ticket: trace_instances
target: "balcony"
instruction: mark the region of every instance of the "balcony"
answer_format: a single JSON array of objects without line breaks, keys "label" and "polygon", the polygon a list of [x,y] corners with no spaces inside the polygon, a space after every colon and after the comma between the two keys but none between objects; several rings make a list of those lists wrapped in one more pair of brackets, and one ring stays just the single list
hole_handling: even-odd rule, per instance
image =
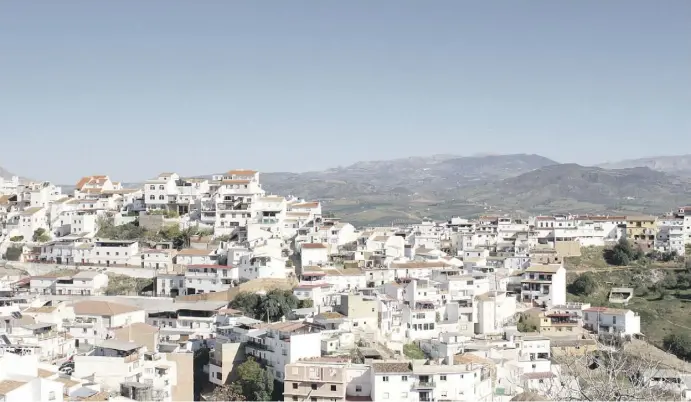
[{"label": "balcony", "polygon": [[222,367],[222,361],[216,358],[210,358],[209,363],[210,365],[214,365],[220,367]]},{"label": "balcony", "polygon": [[418,381],[414,384],[414,388],[417,389],[434,389],[435,387],[435,382],[431,381]]},{"label": "balcony", "polygon": [[127,363],[133,362],[139,360],[139,355],[138,353],[134,353],[132,354],[124,357],[124,362]]}]

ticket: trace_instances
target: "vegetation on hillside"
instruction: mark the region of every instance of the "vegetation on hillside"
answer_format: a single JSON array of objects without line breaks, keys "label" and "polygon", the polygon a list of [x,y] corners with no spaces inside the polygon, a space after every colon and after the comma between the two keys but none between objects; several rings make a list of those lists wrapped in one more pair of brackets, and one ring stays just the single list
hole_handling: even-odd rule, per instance
[{"label": "vegetation on hillside", "polygon": [[640,315],[642,330],[649,342],[661,349],[670,351],[681,358],[688,358],[685,347],[684,337],[691,329],[691,272],[679,263],[677,267],[663,269],[646,266],[638,266],[630,269],[590,272],[585,274],[568,276],[568,299],[572,301],[588,302],[593,305],[617,308],[622,308],[622,304],[610,304],[608,298],[611,287],[634,287],[634,296],[625,308],[629,308]]},{"label": "vegetation on hillside", "polygon": [[146,287],[152,288],[153,284],[153,279],[149,278],[136,278],[125,275],[121,275],[108,273],[109,281],[104,293],[109,296],[122,295],[140,295]]},{"label": "vegetation on hillside", "polygon": [[627,239],[621,238],[619,242],[611,249],[606,249],[604,252],[604,258],[609,264],[619,266],[628,266],[631,262],[642,260],[645,256],[644,252],[639,248],[632,246]]},{"label": "vegetation on hillside", "polygon": [[273,322],[280,320],[283,316],[287,315],[294,309],[298,308],[298,300],[294,295],[292,290],[285,290],[275,289],[270,291],[265,295],[260,295],[256,293],[242,292],[238,293],[230,303],[229,307],[242,311],[247,316],[264,321]]},{"label": "vegetation on hillside", "polygon": [[536,317],[527,313],[520,314],[517,326],[518,331],[526,333],[537,332],[539,328],[538,321]]},{"label": "vegetation on hillside", "polygon": [[426,355],[422,349],[418,345],[414,343],[410,343],[403,345],[403,353],[407,358],[412,359],[425,359]]},{"label": "vegetation on hillside", "polygon": [[274,400],[274,379],[271,372],[263,367],[251,357],[237,367],[237,378],[228,385],[217,387],[211,395],[206,399],[213,401],[265,401]]},{"label": "vegetation on hillside", "polygon": [[9,261],[19,261],[20,258],[23,252],[23,247],[21,246],[9,246],[6,251],[4,258]]},{"label": "vegetation on hillside", "polygon": [[167,241],[172,242],[174,247],[178,249],[186,248],[190,246],[191,239],[195,236],[203,236],[212,234],[212,230],[193,226],[181,230],[178,224],[167,225],[158,230],[149,230],[140,226],[138,220],[121,225],[115,226],[112,218],[102,217],[98,222],[99,229],[96,235],[96,237],[117,240],[132,240],[156,242],[161,241]]},{"label": "vegetation on hillside", "polygon": [[598,284],[594,277],[591,273],[583,273],[576,278],[573,282],[568,285],[568,292],[580,296],[589,296],[595,293],[598,288]]},{"label": "vegetation on hillside", "polygon": [[46,231],[44,228],[39,228],[34,231],[32,238],[33,241],[41,243],[49,241],[51,237],[50,236]]}]

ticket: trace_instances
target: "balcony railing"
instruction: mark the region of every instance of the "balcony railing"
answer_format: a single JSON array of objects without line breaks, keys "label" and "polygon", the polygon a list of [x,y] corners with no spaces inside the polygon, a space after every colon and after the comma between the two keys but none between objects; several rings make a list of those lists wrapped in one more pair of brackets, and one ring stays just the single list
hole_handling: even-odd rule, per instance
[{"label": "balcony railing", "polygon": [[415,383],[414,387],[417,389],[430,389],[435,388],[435,382],[431,381],[419,381]]}]

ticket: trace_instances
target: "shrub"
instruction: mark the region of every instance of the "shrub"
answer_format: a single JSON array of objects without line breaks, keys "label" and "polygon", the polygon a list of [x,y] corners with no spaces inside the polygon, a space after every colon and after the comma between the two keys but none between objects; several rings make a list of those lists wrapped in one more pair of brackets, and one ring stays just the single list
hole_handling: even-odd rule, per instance
[{"label": "shrub", "polygon": [[588,273],[585,273],[578,276],[575,281],[568,286],[568,291],[574,295],[585,296],[589,296],[596,292],[598,288],[598,283],[592,275]]}]

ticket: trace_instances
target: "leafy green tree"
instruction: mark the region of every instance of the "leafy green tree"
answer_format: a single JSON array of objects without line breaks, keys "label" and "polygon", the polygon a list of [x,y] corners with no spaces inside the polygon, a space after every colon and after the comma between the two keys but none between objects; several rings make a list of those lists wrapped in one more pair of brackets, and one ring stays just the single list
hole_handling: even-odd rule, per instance
[{"label": "leafy green tree", "polygon": [[235,392],[240,391],[241,395],[247,400],[260,401],[264,401],[271,400],[274,384],[274,379],[270,372],[258,364],[253,358],[249,358],[247,361],[239,365],[237,369],[238,377],[236,381]]},{"label": "leafy green tree", "polygon": [[246,399],[242,393],[242,390],[239,384],[235,382],[228,385],[219,386],[214,389],[211,395],[207,396],[206,401],[246,401]]},{"label": "leafy green tree", "polygon": [[592,275],[588,273],[585,273],[578,276],[575,281],[568,286],[568,291],[574,295],[585,296],[589,296],[596,292],[598,288],[598,283]]},{"label": "leafy green tree", "polygon": [[688,333],[684,332],[679,332],[666,335],[663,339],[663,346],[671,353],[682,359],[688,360],[691,359],[691,337]]},{"label": "leafy green tree", "polygon": [[527,316],[525,314],[521,314],[518,321],[517,326],[518,331],[526,333],[529,332],[535,332],[539,329],[538,328],[537,324]]},{"label": "leafy green tree", "polygon": [[9,261],[18,261],[20,258],[23,252],[23,247],[19,246],[12,246],[8,247],[5,254],[5,258]]},{"label": "leafy green tree", "polygon": [[255,293],[241,292],[234,297],[229,306],[232,308],[240,310],[246,315],[253,318],[271,322],[277,321],[283,316],[287,315],[289,312],[298,307],[298,299],[294,296],[290,290],[286,291],[275,289],[262,296]]},{"label": "leafy green tree", "polygon": [[311,299],[302,299],[304,300],[299,300],[298,307],[299,308],[310,308],[314,306],[313,300]]},{"label": "leafy green tree", "polygon": [[34,242],[42,242],[40,243],[46,242],[50,240],[50,236],[46,231],[44,228],[39,228],[35,230],[33,234],[32,239]]},{"label": "leafy green tree", "polygon": [[412,359],[425,359],[426,357],[425,353],[424,352],[417,344],[413,343],[411,343],[403,345],[403,353],[407,358]]},{"label": "leafy green tree", "polygon": [[23,241],[24,237],[22,236],[12,236],[11,238],[10,236],[10,241],[13,242],[19,242]]}]

